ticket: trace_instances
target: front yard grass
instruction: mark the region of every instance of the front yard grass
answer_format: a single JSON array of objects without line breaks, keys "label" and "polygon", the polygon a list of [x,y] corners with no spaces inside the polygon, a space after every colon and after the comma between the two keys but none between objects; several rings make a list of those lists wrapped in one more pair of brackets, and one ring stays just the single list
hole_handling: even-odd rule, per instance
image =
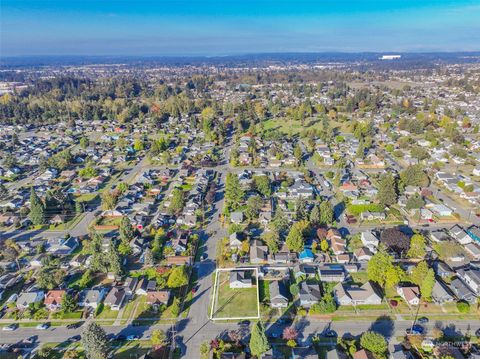
[{"label": "front yard grass", "polygon": [[229,283],[229,271],[219,271],[217,274],[217,285],[216,298],[214,298],[214,312],[212,316],[216,319],[227,318],[257,317],[258,313],[257,288],[255,284],[250,288],[231,289]]}]

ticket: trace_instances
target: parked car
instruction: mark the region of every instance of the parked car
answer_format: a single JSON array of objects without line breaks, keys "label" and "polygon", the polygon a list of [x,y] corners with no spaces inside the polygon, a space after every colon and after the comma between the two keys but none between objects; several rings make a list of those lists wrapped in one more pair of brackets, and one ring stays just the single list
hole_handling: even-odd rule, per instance
[{"label": "parked car", "polygon": [[137,335],[130,335],[128,336],[127,336],[126,340],[128,341],[132,341],[140,339],[139,338],[139,336]]},{"label": "parked car", "polygon": [[424,328],[422,326],[418,325],[413,325],[412,327],[407,329],[406,332],[409,335],[420,335],[424,333]]},{"label": "parked car", "polygon": [[38,325],[37,324],[36,329],[41,330],[45,330],[49,328],[50,326],[50,324],[48,323],[43,323]]},{"label": "parked car", "polygon": [[18,324],[12,324],[5,326],[1,329],[4,331],[13,331],[17,329],[18,328]]},{"label": "parked car", "polygon": [[418,319],[417,322],[421,324],[425,324],[429,322],[429,319],[426,317],[422,317]]},{"label": "parked car", "polygon": [[323,335],[326,337],[331,338],[337,337],[337,333],[333,330],[329,330],[331,329],[324,331]]},{"label": "parked car", "polygon": [[81,337],[80,335],[77,335],[73,336],[67,339],[70,342],[76,342],[80,341]]}]

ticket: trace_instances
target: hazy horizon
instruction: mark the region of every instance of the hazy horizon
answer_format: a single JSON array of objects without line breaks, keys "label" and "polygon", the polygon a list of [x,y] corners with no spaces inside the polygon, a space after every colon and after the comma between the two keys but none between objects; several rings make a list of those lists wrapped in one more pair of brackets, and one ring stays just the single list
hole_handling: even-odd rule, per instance
[{"label": "hazy horizon", "polygon": [[319,1],[303,0],[294,1],[248,0],[236,3],[214,0],[180,2],[172,0],[158,1],[141,0],[137,1],[51,0],[42,1],[30,0],[3,0],[1,7],[1,56],[75,55],[90,56],[214,56],[261,53],[322,52],[435,52],[476,51],[480,49],[480,2],[468,0],[454,1],[441,1],[425,0],[421,4],[412,0],[372,1],[360,0],[347,0],[340,3],[332,0]]}]

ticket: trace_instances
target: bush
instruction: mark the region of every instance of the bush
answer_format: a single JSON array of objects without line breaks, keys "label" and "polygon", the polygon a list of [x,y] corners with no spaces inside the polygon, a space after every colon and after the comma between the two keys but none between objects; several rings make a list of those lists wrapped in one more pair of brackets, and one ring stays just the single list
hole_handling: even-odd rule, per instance
[{"label": "bush", "polygon": [[457,307],[457,308],[460,313],[468,313],[470,310],[470,306],[468,302],[462,301],[460,301],[456,303]]},{"label": "bush", "polygon": [[384,207],[378,204],[354,204],[356,205],[350,204],[352,205],[348,205],[347,210],[348,213],[354,215],[354,216],[358,216],[363,212],[367,211],[374,212],[382,212],[384,211]]}]

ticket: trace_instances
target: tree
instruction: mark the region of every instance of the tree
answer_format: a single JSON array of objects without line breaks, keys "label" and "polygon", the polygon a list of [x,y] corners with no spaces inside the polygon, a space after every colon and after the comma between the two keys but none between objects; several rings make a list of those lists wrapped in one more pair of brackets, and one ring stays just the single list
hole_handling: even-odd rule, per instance
[{"label": "tree", "polygon": [[79,142],[80,146],[82,149],[86,149],[88,146],[89,145],[89,141],[87,137],[82,137]]},{"label": "tree", "polygon": [[79,356],[78,352],[74,349],[69,349],[64,352],[63,359],[75,359],[79,358]]},{"label": "tree", "polygon": [[272,192],[271,187],[270,181],[268,177],[269,176],[254,176],[253,179],[254,186],[257,191],[263,196],[268,198],[270,197]]},{"label": "tree", "polygon": [[470,306],[468,302],[464,301],[458,301],[456,304],[457,308],[460,313],[468,313],[470,310]]},{"label": "tree", "polygon": [[418,209],[422,208],[425,204],[425,202],[423,198],[420,195],[416,194],[410,197],[409,197],[406,203],[406,208],[407,210]]},{"label": "tree", "polygon": [[178,266],[173,268],[168,278],[167,285],[171,288],[176,288],[181,287],[188,284],[188,275],[185,266]]},{"label": "tree", "polygon": [[373,353],[378,357],[385,357],[387,352],[387,342],[384,336],[378,333],[372,331],[368,331],[363,333],[360,339],[360,346],[365,349]]},{"label": "tree", "polygon": [[290,326],[283,329],[282,338],[285,340],[296,340],[298,336],[298,333],[294,326]]},{"label": "tree", "polygon": [[123,271],[121,260],[119,253],[116,247],[111,242],[107,255],[108,268],[110,272],[114,273],[116,275],[120,275]]},{"label": "tree", "polygon": [[292,225],[292,226],[286,239],[286,242],[287,246],[291,251],[296,252],[300,252],[303,250],[304,246],[304,241],[303,232],[301,229],[297,224],[301,222],[297,222]]},{"label": "tree", "polygon": [[420,261],[412,270],[410,276],[410,280],[415,284],[419,286],[420,286],[423,281],[427,275],[427,273],[429,269],[428,265],[426,261]]},{"label": "tree", "polygon": [[262,354],[266,352],[270,349],[270,345],[266,336],[265,328],[262,322],[258,320],[253,326],[249,343],[251,354],[258,357]]},{"label": "tree", "polygon": [[267,246],[269,250],[269,252],[274,254],[278,252],[279,250],[279,244],[280,240],[278,232],[274,229],[273,230],[266,232],[264,232],[263,237],[263,239]]},{"label": "tree", "polygon": [[297,144],[294,148],[294,149],[293,153],[298,163],[299,162],[303,159],[302,158],[303,153],[301,148],[299,144]]},{"label": "tree", "polygon": [[323,252],[327,252],[329,249],[329,245],[327,240],[326,239],[322,239],[321,243],[320,244],[320,248]]},{"label": "tree", "polygon": [[7,197],[9,192],[8,191],[8,190],[3,183],[0,183],[0,199],[3,199]]},{"label": "tree", "polygon": [[45,223],[45,210],[44,205],[40,199],[37,195],[33,187],[31,188],[30,201],[30,210],[29,217],[33,225],[41,225]]},{"label": "tree", "polygon": [[315,225],[319,225],[321,222],[321,213],[319,207],[320,206],[315,205],[314,206],[310,213],[309,219],[311,224]]},{"label": "tree", "polygon": [[129,255],[132,251],[130,246],[130,242],[134,239],[135,235],[135,231],[128,216],[123,216],[119,228],[119,236],[120,240],[119,251],[122,255]]},{"label": "tree", "polygon": [[173,300],[171,307],[171,312],[174,317],[177,317],[180,313],[180,299],[176,297]]},{"label": "tree", "polygon": [[400,229],[396,228],[387,228],[382,231],[380,238],[380,242],[390,251],[396,252],[398,255],[402,256],[408,252],[410,245],[410,241],[407,235],[403,233]]},{"label": "tree", "polygon": [[278,208],[276,211],[271,223],[272,227],[276,229],[279,233],[280,234],[284,233],[289,227],[289,222],[287,217],[281,208]]},{"label": "tree", "polygon": [[384,173],[380,178],[378,191],[377,198],[380,204],[384,206],[389,206],[395,204],[397,201],[396,183],[395,179],[391,173]]},{"label": "tree", "polygon": [[153,347],[157,348],[164,347],[167,343],[167,337],[166,333],[162,330],[156,329],[157,330],[153,330],[151,336],[151,342]]},{"label": "tree", "polygon": [[210,346],[208,342],[203,342],[200,346],[200,350],[201,358],[204,359],[208,358],[208,355],[210,351]]},{"label": "tree", "polygon": [[331,205],[328,201],[324,201],[322,202],[321,202],[319,207],[320,215],[320,224],[325,225],[329,225],[333,223],[334,217],[334,213],[333,209]]},{"label": "tree", "polygon": [[103,359],[107,357],[109,349],[107,338],[104,329],[94,322],[87,322],[82,332],[81,338],[81,342],[85,352],[87,359]]},{"label": "tree", "polygon": [[429,182],[429,178],[425,173],[422,165],[413,165],[408,167],[400,173],[400,179],[403,185],[406,186],[410,185],[415,186],[427,186]]},{"label": "tree", "polygon": [[229,211],[235,211],[241,204],[244,198],[244,192],[241,187],[238,176],[234,173],[228,173],[226,178],[225,191],[225,196],[226,206]]},{"label": "tree", "polygon": [[368,263],[367,271],[367,275],[369,280],[375,282],[381,286],[385,287],[387,280],[389,270],[393,267],[393,257],[388,254],[385,249],[384,246],[380,246],[378,252],[374,254]]},{"label": "tree", "polygon": [[71,312],[76,309],[77,302],[75,298],[67,293],[65,293],[62,298],[61,307],[62,311],[65,312]]},{"label": "tree", "polygon": [[262,199],[258,196],[253,196],[247,199],[247,207],[245,211],[245,213],[246,217],[250,220],[257,218],[262,207],[263,203]]},{"label": "tree", "polygon": [[291,297],[296,297],[296,296],[299,292],[299,288],[297,284],[296,283],[292,283],[289,288],[290,294],[293,296]]},{"label": "tree", "polygon": [[426,252],[426,242],[424,236],[420,234],[416,234],[411,237],[410,242],[410,247],[406,255],[410,258],[422,258],[425,256]]},{"label": "tree", "polygon": [[117,197],[111,192],[107,190],[102,193],[101,197],[102,209],[105,210],[111,210],[115,207],[117,199]]},{"label": "tree", "polygon": [[172,198],[170,202],[169,211],[174,214],[178,214],[183,208],[185,199],[184,198],[184,193],[181,189],[177,188],[175,188],[172,192]]},{"label": "tree", "polygon": [[427,273],[425,277],[420,285],[420,290],[423,297],[426,298],[430,299],[432,294],[433,288],[435,284],[435,276],[434,269],[430,268]]},{"label": "tree", "polygon": [[147,266],[153,266],[154,264],[154,257],[151,249],[147,247],[144,252],[144,265]]},{"label": "tree", "polygon": [[44,345],[36,352],[35,358],[47,359],[51,358],[54,353],[52,347]]}]

